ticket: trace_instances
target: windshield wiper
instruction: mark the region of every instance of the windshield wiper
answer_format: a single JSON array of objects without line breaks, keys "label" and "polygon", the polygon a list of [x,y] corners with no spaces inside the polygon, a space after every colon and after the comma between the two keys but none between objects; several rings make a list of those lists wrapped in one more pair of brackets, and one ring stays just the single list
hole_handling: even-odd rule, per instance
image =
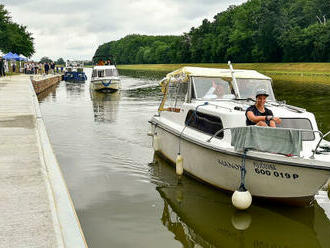
[{"label": "windshield wiper", "polygon": [[246,101],[246,100],[255,102],[256,100],[252,98],[236,98],[233,100],[242,101]]}]

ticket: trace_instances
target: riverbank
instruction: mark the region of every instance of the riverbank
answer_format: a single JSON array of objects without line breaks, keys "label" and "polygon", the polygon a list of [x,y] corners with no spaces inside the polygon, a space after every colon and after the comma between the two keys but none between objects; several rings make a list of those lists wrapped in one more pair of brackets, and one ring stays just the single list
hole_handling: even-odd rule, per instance
[{"label": "riverbank", "polygon": [[87,247],[78,219],[63,177],[50,143],[41,114],[38,101],[29,75],[22,75],[0,78],[0,131],[1,135],[0,146],[0,196],[2,200],[0,207],[0,221],[2,225],[2,230],[0,234],[0,247]]},{"label": "riverbank", "polygon": [[[289,74],[320,75],[326,75],[330,76],[330,63],[233,63],[233,67],[236,69],[245,69],[256,70],[262,72],[266,72],[274,74]],[[131,70],[166,71],[172,71],[177,69],[183,66],[195,66],[200,67],[219,68],[223,68],[227,69],[229,67],[226,63],[221,64],[213,63],[198,63],[194,64],[146,64],[124,65],[118,65],[117,68],[120,69]]]},{"label": "riverbank", "polygon": [[[308,82],[312,83],[317,81],[319,83],[330,84],[330,63],[238,63],[233,65],[234,69],[244,69],[255,70],[264,74],[270,77],[274,80],[281,80],[295,82]],[[161,78],[166,75],[166,73],[173,71],[184,66],[191,66],[228,69],[228,64],[201,63],[199,64],[147,64],[125,65],[117,65],[118,70],[126,72],[124,73],[133,76],[130,72],[134,72],[137,76],[146,75],[153,78]]]}]

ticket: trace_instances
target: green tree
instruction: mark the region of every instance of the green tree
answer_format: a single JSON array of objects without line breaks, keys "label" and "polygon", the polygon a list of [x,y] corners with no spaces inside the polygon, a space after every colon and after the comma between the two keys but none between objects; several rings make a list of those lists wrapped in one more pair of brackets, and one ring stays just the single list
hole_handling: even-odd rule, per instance
[{"label": "green tree", "polygon": [[46,57],[42,57],[40,60],[40,63],[49,63],[53,62],[50,58]]},{"label": "green tree", "polygon": [[19,54],[22,54],[27,57],[31,57],[35,52],[34,47],[32,34],[27,31],[25,26],[12,22],[7,10],[4,7],[4,5],[0,4],[0,49],[4,52],[11,52]]},{"label": "green tree", "polygon": [[59,58],[55,63],[58,65],[65,65],[65,62],[63,58]]},{"label": "green tree", "polygon": [[330,61],[329,47],[330,37],[329,25],[330,13],[330,1],[318,0],[250,0],[238,6],[231,5],[228,9],[217,14],[212,21],[204,19],[199,27],[192,27],[189,32],[179,36],[150,36],[134,34],[125,37],[117,41],[112,41],[99,46],[93,58],[100,57],[113,56],[117,62],[122,64],[143,63],[170,63],[213,62],[226,62],[230,59],[234,62],[258,62],[305,61]]}]

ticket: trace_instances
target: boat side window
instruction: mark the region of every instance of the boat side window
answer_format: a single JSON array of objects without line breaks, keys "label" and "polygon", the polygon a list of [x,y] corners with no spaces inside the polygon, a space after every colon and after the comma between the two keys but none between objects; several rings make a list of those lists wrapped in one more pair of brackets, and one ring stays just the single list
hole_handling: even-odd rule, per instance
[{"label": "boat side window", "polygon": [[105,69],[105,76],[118,76],[118,71],[115,69]]},{"label": "boat side window", "polygon": [[[309,130],[313,130],[312,125],[309,119],[303,118],[281,118],[282,121],[279,127],[286,128],[305,129]],[[315,134],[312,132],[302,132],[302,140],[305,141],[311,141],[315,140]]]},{"label": "boat side window", "polygon": [[[190,110],[186,116],[185,125],[203,132],[212,135],[216,134],[215,133],[223,128],[223,125],[221,120],[219,117],[207,114],[192,110]],[[222,132],[215,136],[222,139],[224,134]]]},{"label": "boat side window", "polygon": [[112,76],[112,69],[105,69],[105,76]]},{"label": "boat side window", "polygon": [[97,71],[98,77],[104,77],[104,70],[99,70]]},{"label": "boat side window", "polygon": [[185,102],[188,89],[188,83],[171,83],[169,86],[166,101],[166,109],[169,111],[179,112],[184,102]]},{"label": "boat side window", "polygon": [[93,70],[92,75],[92,77],[96,77],[97,75],[97,70]]}]

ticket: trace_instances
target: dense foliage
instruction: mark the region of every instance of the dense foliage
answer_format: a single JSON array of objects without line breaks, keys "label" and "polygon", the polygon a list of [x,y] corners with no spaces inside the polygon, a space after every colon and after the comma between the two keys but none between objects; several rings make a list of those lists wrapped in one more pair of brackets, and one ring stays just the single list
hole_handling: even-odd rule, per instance
[{"label": "dense foliage", "polygon": [[190,33],[185,33],[181,36],[155,36],[129,35],[117,41],[112,41],[99,46],[93,58],[94,63],[101,59],[111,58],[121,64],[165,63],[210,62],[225,62],[229,60],[236,62],[286,62],[290,61],[301,62],[330,62],[330,20],[330,1],[320,0],[250,0],[239,6],[231,6],[225,11],[217,14],[212,22],[205,19],[198,28],[191,28]]},{"label": "dense foliage", "polygon": [[175,42],[181,38],[177,36],[157,36],[135,35],[129,35],[117,41],[112,41],[99,46],[93,58],[93,61],[96,62],[101,59],[106,60],[111,59],[116,63],[125,64],[148,63],[168,63],[172,62],[170,53],[175,48],[170,46]]},{"label": "dense foliage", "polygon": [[13,22],[10,17],[8,11],[4,7],[4,5],[0,4],[0,50],[6,53],[10,52],[18,54],[22,54],[27,57],[31,57],[35,51],[34,47],[32,34],[27,31],[26,27]]},{"label": "dense foliage", "polygon": [[54,62],[58,65],[65,65],[65,62],[63,58],[60,58]]},{"label": "dense foliage", "polygon": [[49,63],[53,62],[50,58],[45,56],[46,57],[42,57],[39,62],[42,63]]}]

